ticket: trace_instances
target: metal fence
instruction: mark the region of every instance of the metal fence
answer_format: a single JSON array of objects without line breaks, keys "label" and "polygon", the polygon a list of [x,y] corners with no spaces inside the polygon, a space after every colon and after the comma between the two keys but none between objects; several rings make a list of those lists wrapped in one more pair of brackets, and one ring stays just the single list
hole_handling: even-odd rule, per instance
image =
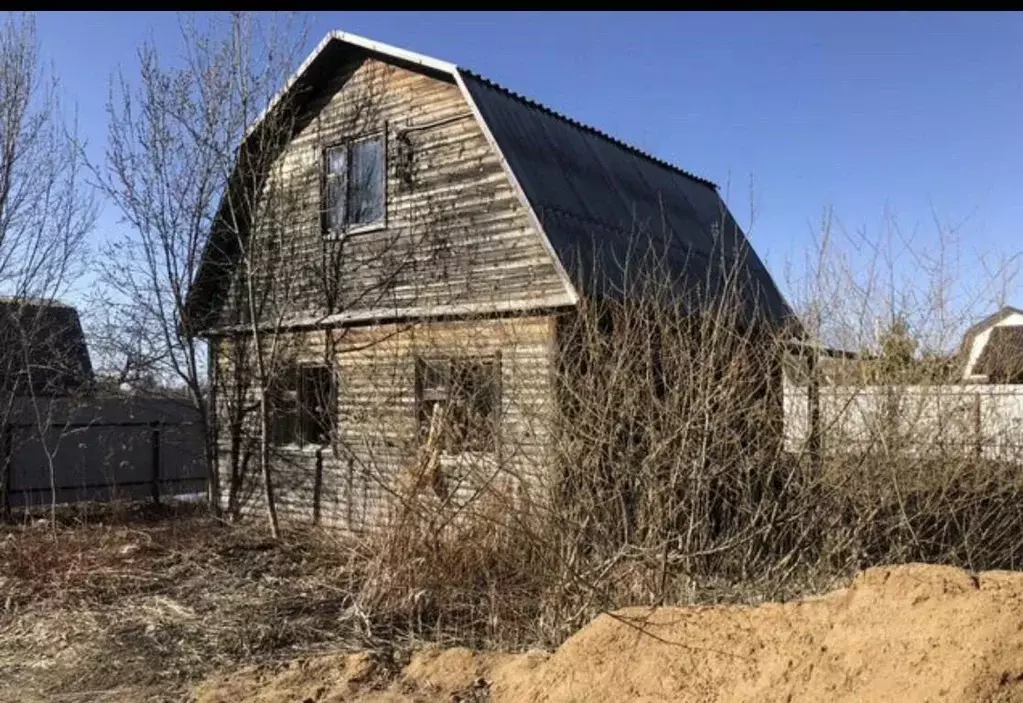
[{"label": "metal fence", "polygon": [[121,397],[80,403],[66,399],[19,403],[0,428],[0,454],[2,505],[6,508],[97,501],[155,499],[205,493],[210,472],[203,456],[203,436],[193,409],[175,400]]}]

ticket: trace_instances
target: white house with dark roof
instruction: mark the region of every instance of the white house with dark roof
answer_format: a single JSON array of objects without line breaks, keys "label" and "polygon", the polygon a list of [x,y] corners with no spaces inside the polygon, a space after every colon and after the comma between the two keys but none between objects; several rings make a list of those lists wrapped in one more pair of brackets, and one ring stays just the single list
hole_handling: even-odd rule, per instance
[{"label": "white house with dark roof", "polygon": [[1023,368],[1016,368],[1020,364],[1015,360],[1023,358],[1023,310],[1010,306],[1005,306],[971,326],[964,334],[961,351],[964,358],[962,376],[964,382],[986,383],[1023,382]]}]

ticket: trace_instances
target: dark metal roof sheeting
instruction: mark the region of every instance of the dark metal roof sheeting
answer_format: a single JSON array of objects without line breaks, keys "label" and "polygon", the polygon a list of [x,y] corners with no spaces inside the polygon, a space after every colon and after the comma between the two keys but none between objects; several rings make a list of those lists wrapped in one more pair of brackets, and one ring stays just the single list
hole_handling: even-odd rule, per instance
[{"label": "dark metal roof sheeting", "polygon": [[980,373],[988,375],[991,382],[1018,383],[1023,377],[1023,326],[1000,326],[992,329],[989,337],[976,363],[976,368]]},{"label": "dark metal roof sheeting", "polygon": [[74,308],[57,303],[39,302],[20,299],[5,299],[0,302],[0,385],[30,371],[34,392],[41,395],[52,395],[72,391],[92,379],[92,367],[84,334],[78,314]]},{"label": "dark metal roof sheeting", "polygon": [[[622,261],[629,251],[644,248],[636,234],[653,237],[664,245],[678,270],[680,284],[689,291],[717,289],[723,281],[727,262],[744,261],[739,272],[757,292],[748,300],[773,323],[792,322],[793,313],[712,184],[525,99],[480,76],[463,70],[463,81],[568,272],[587,295],[609,294],[605,287],[621,289]],[[581,273],[596,270],[601,274],[597,278]]]},{"label": "dark metal roof sheeting", "polygon": [[[573,275],[581,293],[608,293],[591,285],[594,279],[579,272],[601,268],[603,285],[620,289],[621,281],[613,280],[614,262],[628,254],[632,232],[660,235],[668,244],[685,288],[695,290],[702,281],[716,286],[725,273],[714,274],[710,261],[722,262],[722,254],[743,251],[744,273],[758,292],[748,298],[771,322],[794,321],[790,308],[723,203],[714,184],[508,90],[480,76],[451,66],[459,75],[510,166],[566,270]],[[286,92],[300,108],[313,100],[333,74],[352,56],[377,55],[384,60],[446,80],[455,78],[441,70],[361,47],[334,36],[300,71]],[[188,295],[187,315],[196,329],[208,326],[225,291],[235,256],[231,239],[215,228],[203,254],[201,266]]]}]

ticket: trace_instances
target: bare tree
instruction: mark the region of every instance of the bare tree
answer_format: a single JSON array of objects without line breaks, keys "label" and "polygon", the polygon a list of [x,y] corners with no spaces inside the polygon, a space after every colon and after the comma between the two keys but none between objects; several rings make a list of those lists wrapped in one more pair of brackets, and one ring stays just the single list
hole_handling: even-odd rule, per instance
[{"label": "bare tree", "polygon": [[[66,126],[58,94],[58,81],[41,68],[34,19],[29,16],[8,17],[0,30],[0,294],[6,296],[2,303],[3,344],[0,352],[1,374],[0,423],[5,429],[15,412],[34,429],[50,470],[52,504],[57,499],[53,461],[55,450],[51,429],[53,406],[46,398],[67,393],[76,384],[68,383],[69,375],[82,380],[81,358],[67,352],[65,325],[78,317],[67,315],[55,301],[65,295],[85,264],[85,237],[94,223],[95,206],[83,180],[83,165],[72,130]],[[9,466],[4,463],[0,485],[5,485]],[[7,430],[5,444],[14,442],[13,433]],[[11,447],[5,449],[9,461]]]},{"label": "bare tree", "polygon": [[[954,563],[972,568],[1007,568],[1018,562],[1020,542],[1018,417],[1020,386],[963,384],[955,352],[965,326],[997,303],[1013,272],[1011,265],[983,282],[954,269],[955,233],[939,232],[939,243],[914,243],[891,228],[879,237],[843,233],[834,218],[825,217],[819,240],[825,243],[791,286],[806,332],[755,324],[756,296],[738,267],[727,267],[704,280],[679,280],[678,261],[640,232],[629,249],[628,270],[643,273],[626,286],[615,285],[617,271],[595,271],[595,279],[610,275],[612,296],[587,298],[557,320],[555,403],[525,400],[502,431],[496,464],[503,477],[539,476],[528,512],[503,480],[486,480],[469,492],[442,466],[441,491],[428,471],[410,480],[400,515],[367,551],[371,575],[357,599],[364,612],[400,613],[414,629],[432,612],[442,612],[449,627],[469,629],[489,642],[538,622],[540,640],[556,642],[599,611],[629,604],[762,599],[827,588],[866,566],[914,560]],[[468,357],[476,350],[469,321],[454,340],[443,340],[445,353],[461,342]],[[815,448],[806,430],[808,404],[817,406],[821,444]],[[529,450],[534,437],[543,437],[549,451],[540,456]],[[362,431],[387,434],[392,417]],[[1006,373],[1018,368],[1018,355],[1002,361]],[[810,375],[818,378],[818,398],[812,400]],[[444,432],[431,424],[426,445]],[[816,371],[804,368],[810,355],[818,359]],[[408,592],[424,594],[410,604]]]},{"label": "bare tree", "polygon": [[[152,43],[140,48],[138,88],[122,76],[113,85],[108,106],[110,122],[106,165],[92,168],[103,192],[116,204],[129,228],[104,251],[103,264],[105,291],[125,330],[147,330],[146,335],[128,335],[129,348],[162,376],[185,386],[206,436],[205,456],[212,470],[210,500],[214,511],[219,511],[222,502],[215,417],[207,382],[207,347],[198,334],[201,325],[186,314],[188,292],[197,275],[211,231],[217,227],[233,227],[240,232],[251,217],[253,179],[265,179],[264,166],[247,162],[239,169],[239,156],[258,153],[246,139],[247,133],[290,73],[302,38],[289,21],[275,18],[264,24],[242,14],[232,14],[227,23],[214,20],[208,28],[200,27],[193,18],[180,21],[184,59],[179,66],[159,55]],[[259,137],[272,141],[279,135],[263,131]],[[141,340],[146,349],[135,348]]]}]

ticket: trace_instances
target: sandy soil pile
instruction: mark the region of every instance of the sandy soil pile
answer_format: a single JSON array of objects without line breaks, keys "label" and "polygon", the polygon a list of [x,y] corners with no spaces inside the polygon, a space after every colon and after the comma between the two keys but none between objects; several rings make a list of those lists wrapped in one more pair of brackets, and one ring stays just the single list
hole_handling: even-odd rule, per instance
[{"label": "sandy soil pile", "polygon": [[948,567],[912,565],[867,570],[847,589],[800,602],[743,607],[628,609],[598,618],[551,654],[491,654],[458,649],[421,651],[400,672],[392,673],[365,654],[322,656],[272,668],[249,668],[206,683],[195,692],[198,703],[313,701],[546,701],[550,702],[677,701],[1023,701],[1023,573],[989,572],[976,576]]}]

